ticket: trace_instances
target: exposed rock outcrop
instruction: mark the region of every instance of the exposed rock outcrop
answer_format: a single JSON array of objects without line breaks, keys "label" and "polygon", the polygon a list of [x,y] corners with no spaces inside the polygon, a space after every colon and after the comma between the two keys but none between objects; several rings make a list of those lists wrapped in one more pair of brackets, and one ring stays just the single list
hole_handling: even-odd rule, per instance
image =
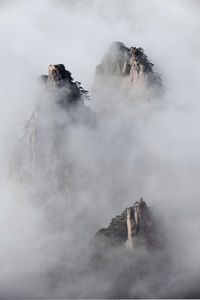
[{"label": "exposed rock outcrop", "polygon": [[142,198],[138,201],[136,201],[134,205],[126,209],[122,214],[117,216],[113,218],[110,224],[107,228],[103,228],[98,231],[95,237],[95,242],[96,246],[101,248],[108,249],[117,246],[124,246],[131,250],[137,249],[138,247],[143,246],[147,249],[159,247],[160,245],[158,230],[155,225],[156,221],[151,210],[143,200]]},{"label": "exposed rock outcrop", "polygon": [[127,247],[128,248],[132,250],[133,249],[137,246],[137,242],[144,243],[152,244],[152,236],[151,236],[153,232],[152,223],[153,220],[151,218],[150,211],[143,199],[141,198],[140,200],[136,202],[133,206],[127,209],[127,239],[126,243]]},{"label": "exposed rock outcrop", "polygon": [[88,92],[81,87],[81,83],[77,81],[75,83],[74,81],[71,74],[68,70],[66,70],[64,65],[63,64],[59,64],[57,65],[50,65],[48,68],[48,75],[41,75],[41,81],[46,84],[47,88],[49,89],[51,93],[54,92],[54,98],[55,96],[57,102],[61,104],[63,106],[67,106],[70,102],[70,104],[78,102],[82,100],[87,96]]},{"label": "exposed rock outcrop", "polygon": [[161,86],[161,79],[159,75],[153,71],[153,65],[148,59],[142,48],[130,47],[131,48],[126,47],[123,43],[119,42],[114,42],[111,46],[108,52],[104,57],[100,65],[97,66],[96,71],[96,76],[109,76],[109,75],[125,77],[126,81],[133,85],[138,83],[141,80],[145,80],[148,85],[156,84]]},{"label": "exposed rock outcrop", "polygon": [[30,118],[25,126],[24,136],[19,151],[22,159],[18,159],[17,173],[20,173],[21,178],[26,180],[35,173],[40,172],[41,177],[41,172],[45,174],[44,178],[49,178],[55,185],[58,189],[66,179],[66,174],[69,170],[69,166],[70,162],[67,159],[66,141],[68,134],[68,129],[72,124],[75,126],[81,126],[82,122],[86,123],[87,122],[93,121],[92,115],[87,106],[85,106],[84,101],[88,96],[88,92],[82,88],[80,82],[74,81],[70,72],[66,70],[63,64],[56,65],[50,65],[48,69],[48,75],[43,75],[39,77],[39,82],[41,88],[35,108]]},{"label": "exposed rock outcrop", "polygon": [[127,100],[130,102],[135,103],[150,99],[154,95],[160,94],[162,90],[162,85],[161,76],[153,70],[153,65],[148,59],[142,48],[133,47],[127,48],[123,43],[119,42],[114,42],[111,46],[108,51],[103,58],[102,61],[96,68],[94,87],[94,94],[97,93],[105,96],[105,94],[111,97],[116,97],[120,92],[120,97],[118,98],[123,98],[123,101]]}]

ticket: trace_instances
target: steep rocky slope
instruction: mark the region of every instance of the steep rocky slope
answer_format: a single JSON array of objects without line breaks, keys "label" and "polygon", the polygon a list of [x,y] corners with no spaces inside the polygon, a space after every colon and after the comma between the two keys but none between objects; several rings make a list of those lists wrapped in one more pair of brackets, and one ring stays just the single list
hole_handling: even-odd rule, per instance
[{"label": "steep rocky slope", "polygon": [[142,48],[133,47],[127,48],[123,43],[119,42],[114,42],[109,49],[102,60],[101,64],[98,65],[96,69],[96,76],[120,76],[125,78],[127,84],[131,84],[136,86],[140,82],[148,84],[149,86],[154,85],[161,86],[161,79],[159,75],[153,71],[153,65],[148,59]]},{"label": "steep rocky slope", "polygon": [[88,92],[82,88],[80,82],[74,82],[74,81],[71,74],[68,70],[66,70],[64,65],[63,64],[60,64],[56,65],[50,65],[48,68],[48,75],[41,75],[41,80],[45,83],[47,88],[52,92],[50,93],[54,93],[55,100],[61,105],[65,107],[70,103],[70,104],[79,102],[84,100],[84,96],[87,95]]},{"label": "steep rocky slope", "polygon": [[38,98],[33,112],[30,118],[26,123],[23,140],[19,146],[17,158],[14,168],[23,180],[29,181],[32,176],[36,178],[42,174],[44,175],[43,178],[49,178],[59,188],[66,179],[69,168],[66,156],[66,145],[68,130],[72,124],[77,127],[82,125],[87,126],[87,123],[93,122],[93,117],[91,113],[84,103],[84,99],[88,99],[88,92],[82,88],[80,82],[74,81],[70,72],[66,70],[62,63],[57,65],[50,65],[48,69],[48,75],[44,75],[40,76],[38,81],[40,90]]},{"label": "steep rocky slope", "polygon": [[101,98],[102,102],[104,97],[107,102],[114,98],[119,102],[120,101],[135,104],[141,104],[146,101],[148,101],[154,97],[160,95],[163,91],[163,87],[161,77],[158,73],[154,71],[154,65],[149,60],[142,48],[132,47],[128,48],[122,42],[114,42],[110,47],[108,51],[104,56],[100,64],[96,68],[95,79],[93,88],[94,92],[94,96]]},{"label": "steep rocky slope", "polygon": [[97,248],[102,247],[105,249],[109,249],[116,246],[123,246],[132,251],[132,250],[136,249],[141,246],[147,249],[158,249],[161,245],[161,239],[159,231],[156,225],[156,220],[152,210],[148,207],[145,201],[141,198],[140,200],[135,202],[134,205],[126,209],[122,214],[117,216],[111,220],[111,222],[107,228],[103,228],[99,230],[96,234],[95,239],[95,243]]}]

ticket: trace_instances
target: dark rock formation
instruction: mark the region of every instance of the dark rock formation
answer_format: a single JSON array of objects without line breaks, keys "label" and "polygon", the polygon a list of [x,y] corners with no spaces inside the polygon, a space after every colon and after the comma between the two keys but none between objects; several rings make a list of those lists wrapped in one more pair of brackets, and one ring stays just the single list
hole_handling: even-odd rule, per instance
[{"label": "dark rock formation", "polygon": [[25,125],[24,137],[19,150],[21,157],[18,162],[17,173],[26,180],[35,173],[39,172],[41,178],[41,173],[45,174],[43,177],[55,183],[54,185],[58,188],[66,181],[66,174],[69,170],[69,159],[67,156],[66,142],[70,126],[81,126],[82,123],[93,122],[93,118],[91,113],[84,103],[84,101],[88,96],[88,92],[82,88],[80,82],[74,81],[70,72],[66,70],[63,64],[56,65],[50,65],[48,69],[48,75],[42,75],[39,79],[41,89],[38,96],[36,106],[30,118]]},{"label": "dark rock formation", "polygon": [[158,234],[159,230],[156,228],[155,223],[156,223],[150,208],[146,204],[142,198],[132,206],[126,209],[122,214],[117,216],[113,218],[110,224],[107,228],[103,228],[98,231],[95,237],[95,242],[97,247],[103,248],[107,248],[124,245],[129,249],[133,250],[140,246],[144,246],[148,249],[155,247],[159,247],[159,238]]},{"label": "dark rock formation", "polygon": [[46,75],[41,75],[41,78],[40,76],[42,82],[46,83],[47,88],[52,92],[50,93],[54,92],[55,97],[58,103],[59,103],[63,106],[67,106],[68,103],[72,104],[80,101],[84,99],[88,93],[88,92],[81,87],[81,83],[73,80],[71,73],[67,70],[66,70],[64,65],[63,64],[59,64],[57,65],[50,65],[48,68],[48,76]]}]

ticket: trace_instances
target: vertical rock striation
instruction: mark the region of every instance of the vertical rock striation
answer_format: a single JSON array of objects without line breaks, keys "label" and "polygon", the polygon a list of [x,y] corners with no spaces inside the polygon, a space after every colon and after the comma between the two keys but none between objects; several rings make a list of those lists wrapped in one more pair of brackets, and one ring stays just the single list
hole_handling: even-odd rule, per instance
[{"label": "vertical rock striation", "polygon": [[148,243],[151,244],[152,240],[151,241],[152,227],[152,222],[150,214],[149,209],[141,197],[141,199],[140,200],[136,202],[133,206],[127,209],[127,239],[126,244],[127,248],[131,249],[132,250],[139,244],[144,244]]},{"label": "vertical rock striation", "polygon": [[148,249],[152,247],[157,247],[159,238],[157,234],[158,230],[155,225],[155,220],[152,213],[150,209],[141,197],[140,201],[136,201],[134,205],[126,209],[122,214],[117,216],[113,218],[110,224],[107,228],[103,228],[98,231],[95,237],[97,248],[100,244],[100,246],[108,249],[117,246],[124,246],[130,250],[136,249],[142,246]]},{"label": "vertical rock striation", "polygon": [[108,99],[113,97],[123,99],[123,101],[127,101],[133,103],[141,102],[145,100],[150,100],[153,96],[161,94],[162,88],[162,83],[160,75],[153,70],[154,65],[149,61],[147,56],[144,52],[142,48],[132,47],[128,48],[122,42],[114,42],[109,49],[103,58],[101,63],[96,68],[94,87],[94,94],[98,95],[102,98],[102,95]]}]

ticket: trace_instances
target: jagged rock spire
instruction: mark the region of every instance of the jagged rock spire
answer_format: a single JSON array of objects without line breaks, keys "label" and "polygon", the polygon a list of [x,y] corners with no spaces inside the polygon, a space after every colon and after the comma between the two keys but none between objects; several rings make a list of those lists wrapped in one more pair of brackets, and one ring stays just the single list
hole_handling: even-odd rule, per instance
[{"label": "jagged rock spire", "polygon": [[158,233],[158,229],[155,228],[155,220],[151,211],[144,200],[141,197],[140,200],[135,202],[134,205],[126,209],[122,214],[117,216],[111,220],[111,222],[107,228],[103,228],[98,231],[95,237],[96,245],[101,247],[102,243],[104,244],[104,247],[109,249],[111,247],[123,245],[130,250],[134,250],[141,246],[148,248],[154,247],[158,246],[158,241],[159,237],[157,233]]},{"label": "jagged rock spire", "polygon": [[88,92],[81,87],[81,83],[77,81],[75,83],[74,80],[71,74],[68,70],[66,70],[64,65],[62,64],[59,64],[55,65],[50,65],[48,68],[48,75],[41,75],[41,81],[46,84],[47,88],[53,93],[55,97],[57,102],[61,104],[63,106],[68,106],[68,102],[70,104],[79,102],[87,97]]},{"label": "jagged rock spire", "polygon": [[96,76],[109,76],[109,75],[125,77],[130,84],[136,84],[140,80],[146,80],[146,83],[150,85],[156,84],[157,85],[161,85],[161,80],[160,75],[153,71],[153,65],[148,59],[142,48],[133,47],[127,48],[123,43],[119,42],[114,42],[109,49],[109,50],[104,57],[101,63],[97,66],[96,71]]},{"label": "jagged rock spire", "polygon": [[48,174],[49,178],[52,177],[58,186],[64,177],[66,158],[64,154],[65,153],[67,128],[72,124],[80,124],[92,121],[89,110],[84,104],[84,100],[88,92],[81,87],[81,83],[74,80],[70,72],[69,72],[62,63],[57,65],[50,65],[48,68],[48,75],[41,75],[39,78],[39,82],[42,87],[38,94],[35,108],[30,118],[26,123],[23,141],[21,144],[20,151],[21,160],[16,168],[19,174],[21,170],[25,175],[22,175],[23,178],[28,176],[26,174],[32,175],[37,169]]},{"label": "jagged rock spire", "polygon": [[[158,73],[154,71],[154,65],[149,60],[142,48],[132,47],[128,48],[122,42],[114,42],[110,47],[108,51],[104,56],[100,64],[96,68],[95,78],[93,90],[94,90],[93,94],[100,94],[100,98],[108,95],[107,99],[111,98],[120,98],[124,101],[135,102],[139,101],[140,104],[142,100],[149,100],[154,95],[160,95],[163,89],[162,84],[161,77]],[[118,96],[120,92],[121,96],[119,97]]]},{"label": "jagged rock spire", "polygon": [[131,207],[127,209],[127,239],[126,244],[127,248],[131,249],[132,250],[137,246],[138,240],[138,236],[140,240],[140,245],[142,241],[144,243],[151,242],[150,238],[152,227],[151,229],[152,221],[150,217],[149,210],[149,209],[146,204],[141,197],[139,201],[135,202],[134,206]]}]

